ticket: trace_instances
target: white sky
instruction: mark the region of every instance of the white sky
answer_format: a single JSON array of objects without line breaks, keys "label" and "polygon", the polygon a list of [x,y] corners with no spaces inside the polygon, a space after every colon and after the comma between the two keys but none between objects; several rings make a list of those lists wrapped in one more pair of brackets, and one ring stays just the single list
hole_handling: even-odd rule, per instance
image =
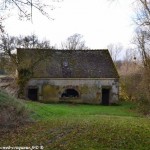
[{"label": "white sky", "polygon": [[132,0],[121,0],[118,2],[111,3],[106,0],[65,0],[58,4],[56,9],[50,12],[50,16],[55,19],[54,21],[50,20],[38,13],[34,9],[33,16],[33,24],[29,21],[19,21],[16,16],[12,16],[7,19],[4,23],[6,31],[11,35],[29,35],[32,33],[34,33],[42,39],[44,38],[50,41],[52,45],[57,44],[59,49],[61,42],[66,40],[70,36],[76,33],[82,34],[87,46],[93,49],[101,49],[106,48],[111,43],[122,43],[125,47],[129,47],[134,31],[134,26],[132,20],[132,14],[133,16],[132,7]]}]

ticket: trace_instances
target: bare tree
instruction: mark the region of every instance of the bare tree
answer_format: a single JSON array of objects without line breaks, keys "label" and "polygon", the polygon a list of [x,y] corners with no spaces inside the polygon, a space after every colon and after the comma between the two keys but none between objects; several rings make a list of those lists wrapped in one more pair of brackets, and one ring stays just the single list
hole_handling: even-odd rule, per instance
[{"label": "bare tree", "polygon": [[109,44],[107,47],[114,62],[116,62],[120,54],[123,49],[123,47],[121,43],[117,43],[119,44]]},{"label": "bare tree", "polygon": [[50,15],[48,12],[48,10],[52,10],[56,7],[54,7],[54,3],[53,2],[60,2],[64,0],[55,0],[57,1],[53,0],[51,3],[50,1],[36,0],[1,0],[0,3],[0,32],[4,32],[4,26],[2,24],[3,20],[8,17],[10,16],[6,13],[8,11],[10,13],[9,11],[12,10],[10,11],[15,10],[17,10],[19,18],[21,21],[24,18],[28,19],[26,20],[31,20],[32,22],[33,15],[33,11],[37,10],[39,12],[44,16],[45,16],[49,19],[54,20]]},{"label": "bare tree", "polygon": [[[135,11],[136,17],[134,20],[135,25],[137,26],[136,35],[134,39],[134,44],[136,45],[140,55],[140,57],[142,61],[142,66],[140,66],[139,72],[132,74],[130,79],[129,82],[130,84],[127,83],[128,79],[127,76],[124,81],[124,82],[126,86],[127,86],[129,90],[128,91],[129,95],[131,94],[129,93],[136,89],[136,92],[134,92],[134,96],[140,107],[141,105],[140,110],[144,113],[150,113],[150,47],[149,49],[150,45],[150,0],[133,0],[134,4],[135,6],[136,4]],[[133,66],[132,70],[135,70],[135,66]],[[108,0],[111,1],[116,1],[114,0]],[[131,65],[127,67],[127,68],[132,66]],[[135,77],[137,76],[138,78]]]},{"label": "bare tree", "polygon": [[3,34],[2,36],[1,34],[0,41],[0,52],[5,54],[9,56],[12,54],[12,50],[13,51],[17,48],[52,48],[52,46],[51,46],[49,41],[45,40],[42,40],[44,41],[38,39],[38,37],[34,34],[27,36],[21,36],[17,37],[13,36],[9,36],[8,34]]},{"label": "bare tree", "polygon": [[67,38],[66,42],[62,42],[61,45],[62,49],[75,50],[79,50],[88,49],[87,45],[86,47],[85,44],[85,40],[84,42],[83,37],[81,34],[77,34],[77,33]]},{"label": "bare tree", "polygon": [[136,16],[135,22],[137,26],[136,36],[135,39],[135,43],[137,46],[140,53],[141,58],[143,63],[144,68],[150,70],[150,47],[149,49],[150,45],[150,0],[138,0],[137,5],[138,3],[136,14],[137,18]]},{"label": "bare tree", "polygon": [[150,92],[150,47],[149,49],[150,45],[150,0],[139,0],[135,2],[137,4],[135,12],[136,14],[135,22],[137,26],[136,35],[134,41],[134,42],[137,46],[140,56],[141,59],[143,64],[141,70],[142,75],[142,79],[138,82],[140,82],[140,86],[138,87],[137,98],[138,101],[142,106],[144,113],[145,111],[150,113]]},{"label": "bare tree", "polygon": [[1,0],[0,4],[0,8],[1,12],[3,9],[4,11],[17,8],[19,17],[22,18],[32,19],[33,9],[35,9],[39,11],[40,13],[49,18],[50,18],[49,14],[45,11],[47,7],[48,8],[52,10],[54,9],[54,6],[53,5],[49,5],[45,3],[44,4],[42,0]]},{"label": "bare tree", "polygon": [[52,46],[50,45],[50,41],[44,40],[42,40],[42,41],[38,39],[38,37],[34,34],[27,36],[22,36],[16,37],[17,43],[17,47],[20,48],[45,48],[43,49],[48,48],[50,48],[51,50]]},{"label": "bare tree", "polygon": [[148,69],[149,68],[150,70],[150,47],[149,49],[150,43],[150,37],[149,32],[140,30],[141,31],[136,32],[135,40],[135,44],[137,45],[138,50],[140,54],[141,59],[144,67]]},{"label": "bare tree", "polygon": [[[7,34],[3,34],[2,36],[1,34],[0,41],[0,53],[4,55],[2,56],[6,58],[4,59],[7,59],[6,63],[7,62],[6,66],[10,65],[10,61],[13,65],[15,65],[16,69],[18,66],[18,60],[16,58],[16,52],[15,54],[16,48],[42,48],[47,49],[47,48],[51,49],[54,47],[50,46],[50,42],[46,40],[40,41],[37,36],[33,34],[34,35],[28,36],[22,36],[18,37],[10,36]],[[44,59],[44,57],[42,56],[37,58],[39,59],[37,60],[35,61],[37,62],[42,59]],[[35,64],[34,62],[33,65]]]}]

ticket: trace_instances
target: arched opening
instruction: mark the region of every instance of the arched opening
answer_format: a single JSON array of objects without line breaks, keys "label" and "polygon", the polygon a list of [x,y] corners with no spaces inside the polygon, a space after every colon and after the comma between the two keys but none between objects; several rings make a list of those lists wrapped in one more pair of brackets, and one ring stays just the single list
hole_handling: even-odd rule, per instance
[{"label": "arched opening", "polygon": [[61,97],[64,98],[66,98],[79,97],[79,93],[74,89],[67,89],[62,93]]}]

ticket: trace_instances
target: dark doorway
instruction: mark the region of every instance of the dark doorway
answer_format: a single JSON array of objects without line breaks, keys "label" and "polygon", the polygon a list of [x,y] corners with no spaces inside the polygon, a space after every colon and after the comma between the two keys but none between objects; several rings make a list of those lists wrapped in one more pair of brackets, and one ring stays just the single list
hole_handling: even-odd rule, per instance
[{"label": "dark doorway", "polygon": [[76,90],[72,89],[67,89],[62,93],[61,97],[63,98],[68,97],[79,97],[79,94]]},{"label": "dark doorway", "polygon": [[38,88],[29,88],[28,91],[28,97],[30,100],[37,101],[38,99]]},{"label": "dark doorway", "polygon": [[109,99],[110,93],[110,89],[102,89],[102,105],[109,105]]}]

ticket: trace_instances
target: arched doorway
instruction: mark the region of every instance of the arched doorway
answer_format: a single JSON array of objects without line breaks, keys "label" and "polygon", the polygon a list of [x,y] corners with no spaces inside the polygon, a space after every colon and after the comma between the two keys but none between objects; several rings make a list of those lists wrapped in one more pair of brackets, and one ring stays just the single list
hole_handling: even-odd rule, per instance
[{"label": "arched doorway", "polygon": [[68,88],[70,89],[67,89],[63,92],[61,96],[62,98],[66,98],[79,97],[79,95],[78,91],[74,90],[76,89]]}]

